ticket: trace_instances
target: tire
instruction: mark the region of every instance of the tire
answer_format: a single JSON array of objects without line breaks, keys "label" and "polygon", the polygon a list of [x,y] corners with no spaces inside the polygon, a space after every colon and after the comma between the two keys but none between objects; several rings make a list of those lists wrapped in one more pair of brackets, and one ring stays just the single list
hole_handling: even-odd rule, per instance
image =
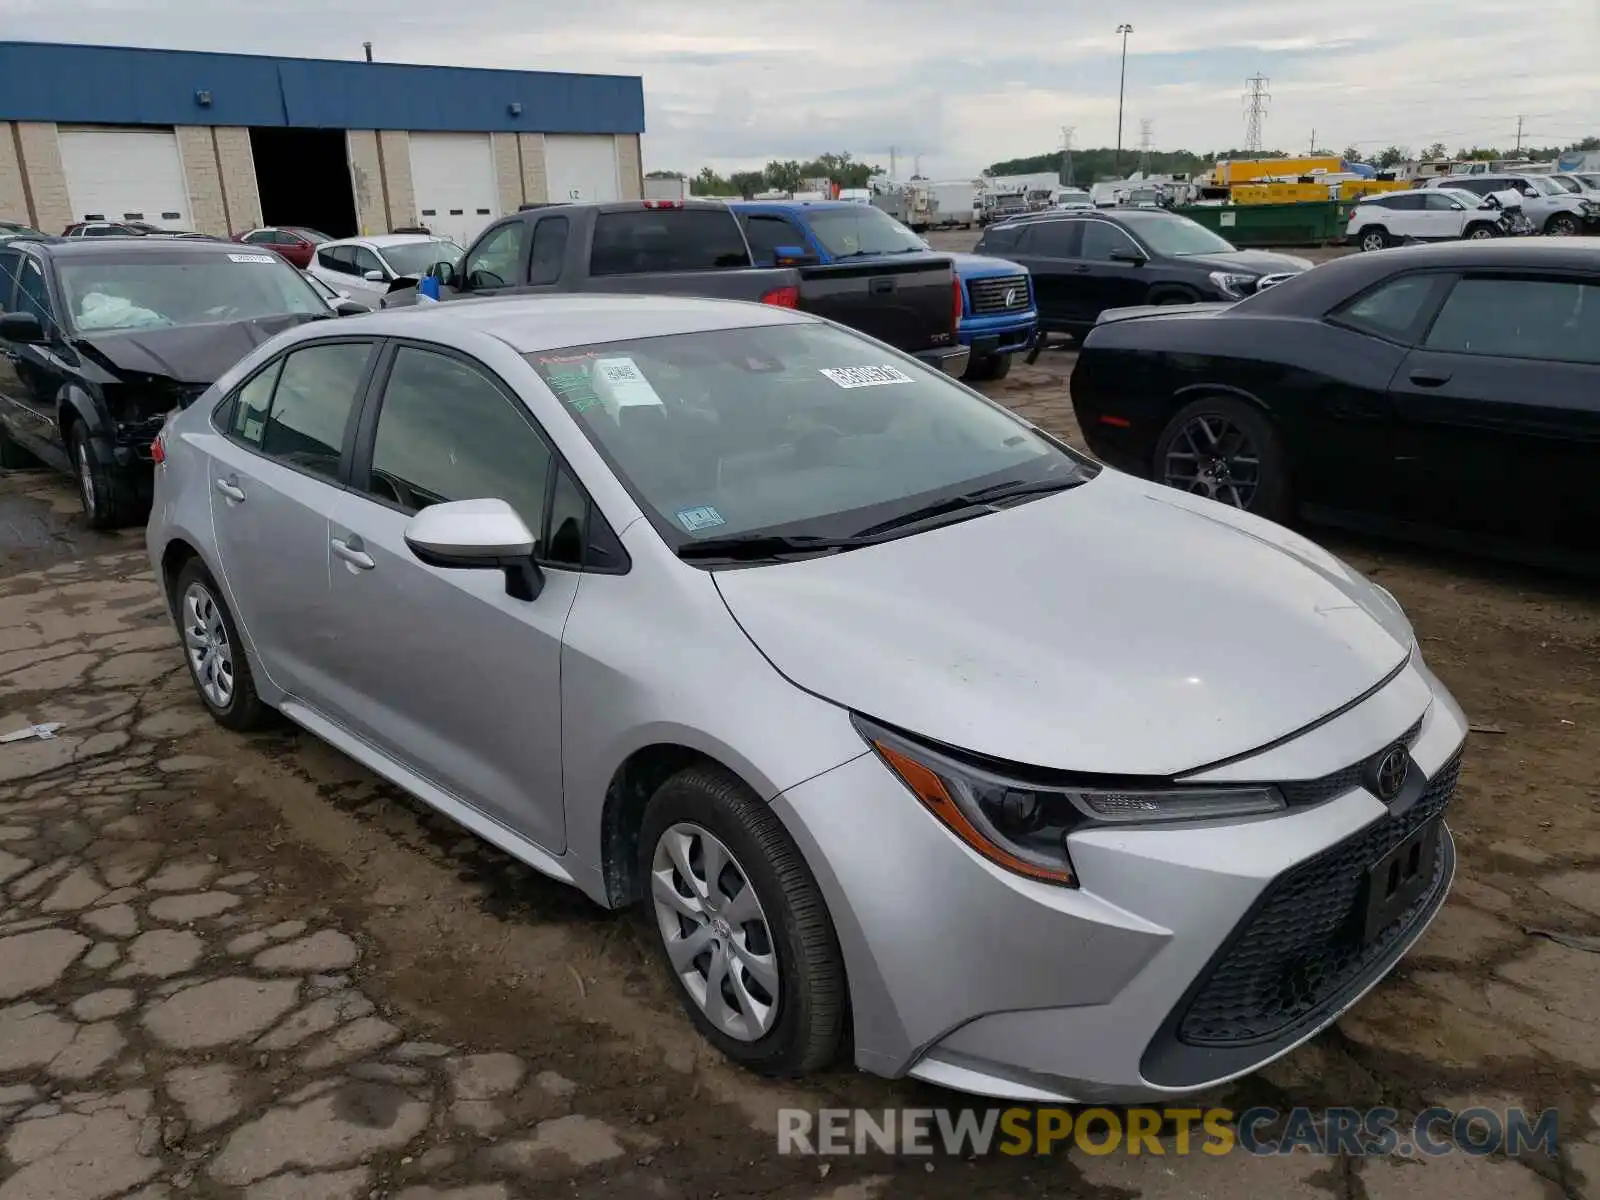
[{"label": "tire", "polygon": [[[848,1002],[842,955],[822,894],[779,818],[741,782],[721,768],[709,765],[686,768],[663,783],[646,806],[639,843],[639,867],[658,955],[695,1027],[724,1055],[752,1071],[774,1078],[796,1078],[823,1068],[836,1057],[843,1036]],[[753,1002],[749,1011],[727,1001],[736,981],[717,989],[717,1005],[706,986],[719,952],[713,939],[694,957],[675,967],[668,938],[677,943],[721,938],[772,959],[778,986],[770,991],[737,960],[738,982]],[[680,860],[690,872],[703,871],[709,836],[730,855],[718,877],[719,904],[708,913],[723,924],[718,934],[701,901],[708,885],[701,875],[685,881]],[[733,907],[749,889],[757,916],[740,920]],[[683,975],[696,982],[707,999],[698,998]],[[720,881],[743,882],[730,896]],[[765,1027],[750,1014],[766,1008]],[[758,1000],[763,992],[774,1002],[763,1007]],[[725,1023],[729,1012],[738,1027]]]},{"label": "tire", "polygon": [[1496,237],[1497,233],[1494,226],[1482,223],[1478,223],[1468,227],[1464,234],[1465,240],[1487,240]]},{"label": "tire", "polygon": [[1010,352],[1006,353],[976,356],[971,359],[963,376],[964,380],[972,382],[997,381],[1003,379],[1009,374],[1013,356]]},{"label": "tire", "polygon": [[1564,237],[1578,236],[1580,231],[1578,220],[1569,213],[1558,213],[1551,216],[1547,221],[1544,228],[1545,236]]},{"label": "tire", "polygon": [[[1290,484],[1286,456],[1273,422],[1253,405],[1236,398],[1222,395],[1203,398],[1183,407],[1170,419],[1157,440],[1152,459],[1152,478],[1164,485],[1211,498],[1271,520],[1283,521],[1290,513]],[[1221,478],[1205,477],[1209,463],[1194,461],[1195,480],[1191,482],[1177,474],[1190,465],[1189,445],[1201,450],[1210,449],[1204,434],[1190,428],[1204,419],[1214,432],[1219,421],[1242,435],[1245,441],[1234,458],[1254,457],[1255,466],[1239,461],[1228,462]],[[1230,442],[1230,434],[1223,431],[1218,439],[1225,449]]]},{"label": "tire", "polygon": [[135,491],[122,473],[101,463],[94,451],[88,428],[82,420],[74,420],[70,426],[69,443],[74,476],[85,515],[90,527],[99,530],[112,530],[136,523],[141,515]]},{"label": "tire", "polygon": [[1362,252],[1369,252],[1385,249],[1393,243],[1387,230],[1382,227],[1374,226],[1362,230],[1358,237],[1358,244]]},{"label": "tire", "polygon": [[[221,591],[201,560],[197,557],[187,560],[172,585],[172,608],[190,677],[203,704],[221,726],[241,733],[267,728],[274,722],[275,714],[259,697],[237,627]],[[227,655],[229,688],[225,697],[206,685],[200,663],[202,657],[201,638]]]}]

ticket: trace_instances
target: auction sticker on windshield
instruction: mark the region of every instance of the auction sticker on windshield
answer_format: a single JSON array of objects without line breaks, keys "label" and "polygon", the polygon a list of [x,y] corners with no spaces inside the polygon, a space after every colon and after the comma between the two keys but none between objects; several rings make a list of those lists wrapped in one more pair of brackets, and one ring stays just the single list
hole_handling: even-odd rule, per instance
[{"label": "auction sticker on windshield", "polygon": [[691,533],[725,524],[725,520],[716,508],[711,506],[698,506],[680,510],[675,514],[678,521],[686,531]]},{"label": "auction sticker on windshield", "polygon": [[235,263],[272,263],[278,260],[274,254],[251,254],[229,253],[228,258]]},{"label": "auction sticker on windshield", "polygon": [[915,383],[913,379],[891,365],[838,368],[819,368],[820,372],[838,386],[845,389]]},{"label": "auction sticker on windshield", "polygon": [[643,406],[661,406],[663,402],[630,357],[614,357],[595,360],[593,370],[597,390],[602,391],[609,403],[619,408]]}]

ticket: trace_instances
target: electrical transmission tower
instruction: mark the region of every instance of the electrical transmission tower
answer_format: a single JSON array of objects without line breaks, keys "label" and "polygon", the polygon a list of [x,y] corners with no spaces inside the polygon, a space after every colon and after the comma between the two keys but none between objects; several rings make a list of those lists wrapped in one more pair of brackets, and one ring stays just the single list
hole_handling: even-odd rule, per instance
[{"label": "electrical transmission tower", "polygon": [[1263,121],[1271,96],[1267,89],[1269,78],[1259,74],[1246,80],[1247,90],[1243,95],[1246,115],[1246,150],[1259,153],[1263,148]]},{"label": "electrical transmission tower", "polygon": [[1140,124],[1141,134],[1139,168],[1141,175],[1148,177],[1150,171],[1150,159],[1153,146],[1153,119],[1141,119]]},{"label": "electrical transmission tower", "polygon": [[1062,161],[1059,175],[1061,184],[1071,186],[1073,182],[1072,144],[1075,128],[1071,126],[1063,126],[1061,130],[1062,142]]}]

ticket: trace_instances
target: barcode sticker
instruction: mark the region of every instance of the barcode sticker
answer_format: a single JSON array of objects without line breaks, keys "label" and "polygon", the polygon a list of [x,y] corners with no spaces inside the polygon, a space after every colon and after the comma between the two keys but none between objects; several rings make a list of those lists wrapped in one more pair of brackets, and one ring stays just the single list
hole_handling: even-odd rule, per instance
[{"label": "barcode sticker", "polygon": [[230,253],[228,256],[231,261],[238,263],[272,263],[278,260],[274,254],[252,254]]},{"label": "barcode sticker", "polygon": [[661,407],[663,401],[631,358],[615,357],[595,360],[592,371],[596,389],[611,407],[620,408],[647,406]]},{"label": "barcode sticker", "polygon": [[820,372],[841,388],[849,389],[904,384],[912,384],[915,380],[888,364],[880,366],[864,366],[841,368],[819,368]]}]

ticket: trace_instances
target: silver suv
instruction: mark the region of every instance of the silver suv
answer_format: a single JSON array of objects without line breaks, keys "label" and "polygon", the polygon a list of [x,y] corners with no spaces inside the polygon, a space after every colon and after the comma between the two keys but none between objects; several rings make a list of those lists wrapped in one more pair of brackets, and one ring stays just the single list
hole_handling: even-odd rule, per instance
[{"label": "silver suv", "polygon": [[1463,189],[1481,196],[1510,191],[1520,194],[1524,213],[1538,232],[1552,236],[1575,236],[1600,232],[1600,202],[1568,191],[1544,176],[1514,174],[1445,175],[1428,182],[1427,187]]}]

